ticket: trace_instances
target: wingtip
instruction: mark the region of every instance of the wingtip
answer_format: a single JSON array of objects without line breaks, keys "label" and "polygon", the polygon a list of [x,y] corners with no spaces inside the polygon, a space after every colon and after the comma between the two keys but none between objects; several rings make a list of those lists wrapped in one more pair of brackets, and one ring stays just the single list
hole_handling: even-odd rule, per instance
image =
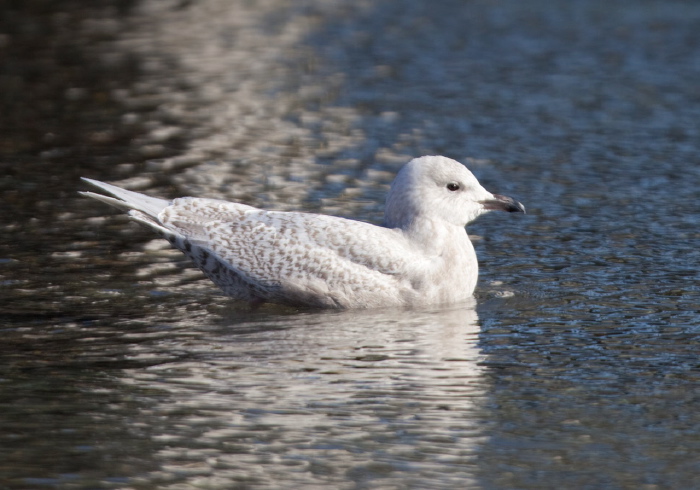
[{"label": "wingtip", "polygon": [[95,186],[100,186],[98,185],[102,183],[101,182],[94,179],[89,178],[85,177],[80,177],[81,180]]}]

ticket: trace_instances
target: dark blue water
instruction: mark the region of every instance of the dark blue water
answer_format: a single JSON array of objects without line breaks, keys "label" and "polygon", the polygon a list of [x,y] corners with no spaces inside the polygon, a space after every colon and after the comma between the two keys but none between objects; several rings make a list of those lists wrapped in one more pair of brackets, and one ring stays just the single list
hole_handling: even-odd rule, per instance
[{"label": "dark blue water", "polygon": [[[700,177],[700,6],[693,2],[554,1],[308,2],[79,2],[16,2],[0,6],[0,193],[2,200],[0,251],[0,486],[7,488],[691,488],[700,487],[700,382],[699,199]],[[474,308],[324,312],[265,306],[256,311],[224,298],[183,256],[105,207],[78,197],[81,174],[163,197],[194,195],[224,198],[273,209],[299,209],[379,222],[387,186],[402,163],[422,154],[443,154],[464,162],[490,190],[515,197],[527,206],[528,216],[489,215],[470,226],[482,267]]]}]

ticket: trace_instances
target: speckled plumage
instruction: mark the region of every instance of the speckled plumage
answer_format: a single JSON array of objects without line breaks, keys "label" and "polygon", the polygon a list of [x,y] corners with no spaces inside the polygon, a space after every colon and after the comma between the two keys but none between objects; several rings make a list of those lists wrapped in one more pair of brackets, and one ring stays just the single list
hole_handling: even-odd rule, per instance
[{"label": "speckled plumage", "polygon": [[270,302],[331,308],[342,308],[451,303],[465,300],[473,294],[478,274],[476,254],[464,228],[467,223],[488,210],[495,209],[524,212],[522,205],[509,198],[492,194],[485,190],[462,164],[444,157],[430,156],[411,160],[397,175],[387,199],[384,227],[337,217],[305,213],[268,211],[241,204],[218,200],[188,197],[168,201],[149,197],[96,181],[86,180],[118,199],[92,193],[84,194],[128,211],[131,218],[156,230],[175,247],[185,253],[214,282],[229,296],[254,303]]}]

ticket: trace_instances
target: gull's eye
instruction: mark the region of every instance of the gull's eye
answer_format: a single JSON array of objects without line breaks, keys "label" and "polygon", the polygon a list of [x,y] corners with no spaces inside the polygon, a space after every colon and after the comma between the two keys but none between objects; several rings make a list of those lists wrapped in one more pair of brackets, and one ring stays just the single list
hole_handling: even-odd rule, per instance
[{"label": "gull's eye", "polygon": [[460,189],[460,185],[459,184],[455,182],[451,182],[446,185],[446,188],[450,191],[455,192],[453,191],[457,191]]}]

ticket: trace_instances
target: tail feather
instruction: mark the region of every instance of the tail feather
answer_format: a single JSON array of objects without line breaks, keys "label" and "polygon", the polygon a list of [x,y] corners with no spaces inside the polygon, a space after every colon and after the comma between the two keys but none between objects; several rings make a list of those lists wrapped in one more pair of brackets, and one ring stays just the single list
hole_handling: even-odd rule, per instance
[{"label": "tail feather", "polygon": [[116,186],[92,179],[82,178],[86,182],[110,194],[117,199],[92,192],[79,192],[85,196],[90,197],[125,211],[130,211],[134,210],[142,212],[147,216],[156,219],[162,210],[170,205],[170,201],[162,199],[150,197],[142,194],[120,188]]}]

